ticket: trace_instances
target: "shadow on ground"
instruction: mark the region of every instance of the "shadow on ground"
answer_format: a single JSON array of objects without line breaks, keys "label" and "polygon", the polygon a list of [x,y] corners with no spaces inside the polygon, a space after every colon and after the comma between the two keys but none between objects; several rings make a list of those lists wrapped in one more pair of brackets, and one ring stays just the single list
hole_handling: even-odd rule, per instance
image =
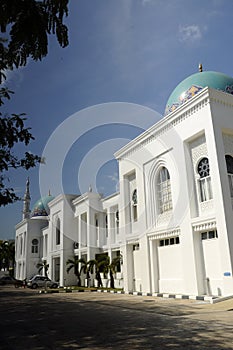
[{"label": "shadow on ground", "polygon": [[0,308],[1,312],[0,325],[0,346],[2,350],[28,349],[32,350],[51,349],[159,349],[210,349],[214,350],[227,349],[233,349],[232,340],[233,327],[229,325],[223,329],[222,324],[218,322],[195,320],[190,317],[190,309],[184,304],[182,308],[175,300],[168,305],[162,302],[153,302],[153,299],[139,299],[114,295],[102,295],[98,293],[40,294],[30,290],[21,289],[17,290],[10,288],[0,288]]}]

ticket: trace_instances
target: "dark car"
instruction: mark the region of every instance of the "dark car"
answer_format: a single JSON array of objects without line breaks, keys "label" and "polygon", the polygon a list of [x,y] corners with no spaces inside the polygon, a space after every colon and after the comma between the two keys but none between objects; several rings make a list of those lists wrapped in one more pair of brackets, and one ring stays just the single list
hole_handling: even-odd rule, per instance
[{"label": "dark car", "polygon": [[18,280],[11,276],[4,276],[0,278],[0,285],[15,285],[15,287],[23,286],[24,281]]}]

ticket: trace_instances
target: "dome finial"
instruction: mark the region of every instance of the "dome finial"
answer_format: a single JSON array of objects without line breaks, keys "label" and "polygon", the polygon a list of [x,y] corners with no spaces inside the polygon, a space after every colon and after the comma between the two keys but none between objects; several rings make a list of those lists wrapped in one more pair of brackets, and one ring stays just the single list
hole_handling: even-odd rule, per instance
[{"label": "dome finial", "polygon": [[202,72],[203,70],[202,64],[200,62],[199,64],[199,72]]}]

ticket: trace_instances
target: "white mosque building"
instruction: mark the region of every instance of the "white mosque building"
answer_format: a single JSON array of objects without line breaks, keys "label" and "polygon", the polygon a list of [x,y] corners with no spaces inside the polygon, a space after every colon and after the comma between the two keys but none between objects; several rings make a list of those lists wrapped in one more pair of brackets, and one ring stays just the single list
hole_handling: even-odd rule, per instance
[{"label": "white mosque building", "polygon": [[118,151],[114,156],[118,160],[120,185],[119,192],[105,198],[91,190],[81,195],[71,195],[61,194],[55,198],[50,195],[39,200],[29,212],[30,198],[28,181],[24,201],[23,219],[16,227],[16,278],[23,279],[37,273],[36,263],[46,260],[49,265],[49,276],[59,282],[61,286],[77,283],[73,273],[67,274],[67,260],[76,256],[87,260],[94,259],[98,254],[107,253],[110,259],[122,254],[123,262],[115,277],[115,285],[126,292],[159,293],[173,293],[199,296],[204,295],[226,296],[233,294],[233,78],[221,73],[210,71],[202,71],[201,67],[199,72],[188,77],[175,88],[168,100],[164,117],[149,129]]}]

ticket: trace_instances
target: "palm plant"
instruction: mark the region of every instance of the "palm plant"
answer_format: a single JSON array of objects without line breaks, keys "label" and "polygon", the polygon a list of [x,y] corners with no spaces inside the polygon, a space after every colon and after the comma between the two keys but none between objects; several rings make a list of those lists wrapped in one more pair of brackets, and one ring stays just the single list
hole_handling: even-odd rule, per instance
[{"label": "palm plant", "polygon": [[89,266],[89,269],[90,273],[96,272],[95,273],[95,277],[97,281],[98,285],[98,287],[103,287],[103,285],[100,273],[101,269],[105,270],[104,269],[105,264],[106,266],[106,257],[104,257],[100,260],[96,259],[93,259],[88,262]]},{"label": "palm plant", "polygon": [[79,287],[81,286],[81,278],[79,268],[80,260],[82,259],[80,259],[76,256],[72,259],[68,259],[66,263],[66,265],[70,265],[67,268],[67,272],[68,274],[71,269],[74,269],[74,273],[77,278],[77,282]]},{"label": "palm plant", "polygon": [[106,263],[104,267],[104,273],[106,276],[109,272],[110,278],[110,288],[115,288],[114,274],[115,274],[120,262],[121,262],[121,256],[116,256],[118,257],[113,258],[112,262],[110,264],[110,259],[107,255],[106,259]]},{"label": "palm plant", "polygon": [[86,276],[87,281],[88,280],[90,279],[89,266],[89,261],[88,263],[85,259],[81,258],[82,259],[79,259],[80,264],[81,262],[80,275],[83,272]]},{"label": "palm plant", "polygon": [[38,269],[39,274],[41,271],[43,271],[46,277],[48,277],[48,273],[49,265],[46,260],[43,260],[43,261],[37,264],[36,266]]}]

